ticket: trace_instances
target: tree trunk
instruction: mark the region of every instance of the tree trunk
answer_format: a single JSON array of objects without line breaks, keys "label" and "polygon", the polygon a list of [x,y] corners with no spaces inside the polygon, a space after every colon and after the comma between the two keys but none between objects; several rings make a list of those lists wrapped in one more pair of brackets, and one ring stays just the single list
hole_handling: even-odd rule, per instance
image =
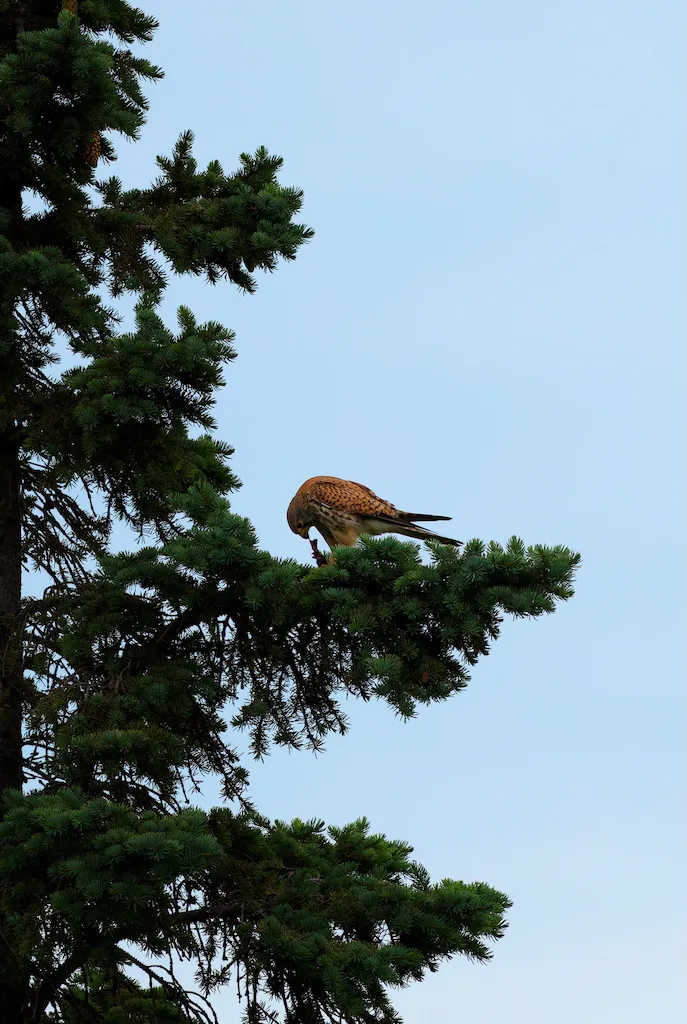
[{"label": "tree trunk", "polygon": [[[20,606],[21,594],[21,534],[20,475],[16,427],[10,422],[0,433],[0,818],[2,814],[1,800],[5,790],[22,788],[22,652]],[[26,989],[17,963],[18,976],[14,980],[9,950],[0,942],[0,955],[5,961],[3,973],[4,978],[0,1014],[3,1024],[27,1024],[24,1009]],[[0,909],[0,926],[11,946],[11,935]]]},{"label": "tree trunk", "polygon": [[24,994],[23,990],[15,989],[9,989],[3,985],[2,996],[2,1020],[3,1024],[27,1024],[28,1018],[24,1011]]},{"label": "tree trunk", "polygon": [[17,430],[13,423],[6,423],[0,434],[0,798],[7,789],[22,789],[22,657],[20,608],[21,604],[21,534],[20,475]]},{"label": "tree trunk", "polygon": [[[0,818],[3,812],[1,798],[7,789],[22,789],[22,693],[23,671],[22,657],[21,592],[22,554],[21,548],[20,443],[16,387],[21,375],[21,354],[16,350],[17,338],[9,337],[9,346],[3,346],[2,365],[0,372]],[[7,168],[0,183],[0,208],[9,220],[3,231],[16,251],[21,251],[23,221],[21,183],[12,179],[11,171]],[[0,293],[0,310],[3,322],[11,321],[16,297],[11,287],[7,295]]]}]

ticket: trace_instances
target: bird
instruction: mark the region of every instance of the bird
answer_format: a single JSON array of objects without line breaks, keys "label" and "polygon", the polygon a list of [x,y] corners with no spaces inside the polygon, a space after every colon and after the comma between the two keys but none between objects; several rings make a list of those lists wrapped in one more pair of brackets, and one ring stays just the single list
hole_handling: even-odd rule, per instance
[{"label": "bird", "polygon": [[361,535],[399,534],[419,540],[435,540],[447,545],[460,546],[462,542],[437,534],[415,523],[420,522],[449,521],[452,517],[403,512],[387,501],[378,497],[369,487],[356,482],[329,476],[316,476],[308,479],[300,487],[291,501],[287,511],[287,521],[290,529],[304,539],[309,539],[310,527],[316,528],[330,547],[353,546]]}]

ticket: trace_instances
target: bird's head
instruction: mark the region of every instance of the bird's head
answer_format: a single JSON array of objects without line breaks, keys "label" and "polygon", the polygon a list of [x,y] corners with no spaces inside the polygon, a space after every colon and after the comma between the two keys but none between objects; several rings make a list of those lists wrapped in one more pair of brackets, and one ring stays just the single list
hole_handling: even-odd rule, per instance
[{"label": "bird's head", "polygon": [[313,525],[313,520],[307,509],[301,505],[299,501],[294,497],[289,506],[287,512],[287,519],[290,529],[304,539],[308,539],[310,527]]}]

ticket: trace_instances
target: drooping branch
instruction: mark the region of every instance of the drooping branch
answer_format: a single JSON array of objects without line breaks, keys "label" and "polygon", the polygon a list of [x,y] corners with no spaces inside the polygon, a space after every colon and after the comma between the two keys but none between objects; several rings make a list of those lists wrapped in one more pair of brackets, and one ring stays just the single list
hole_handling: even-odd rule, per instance
[{"label": "drooping branch", "polygon": [[64,585],[86,580],[88,573],[88,560],[99,556],[104,552],[111,528],[111,517],[96,513],[93,502],[94,498],[86,481],[82,481],[85,498],[89,507],[85,508],[66,489],[58,474],[46,467],[41,468],[25,458],[23,462],[23,559],[38,569],[47,572],[54,584]]}]

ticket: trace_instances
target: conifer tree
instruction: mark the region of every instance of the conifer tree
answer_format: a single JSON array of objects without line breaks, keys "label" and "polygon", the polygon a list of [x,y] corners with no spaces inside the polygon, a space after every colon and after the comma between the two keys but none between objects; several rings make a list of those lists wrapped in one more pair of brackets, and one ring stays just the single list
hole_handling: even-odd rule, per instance
[{"label": "conifer tree", "polygon": [[[502,615],[539,616],[570,596],[577,555],[567,549],[470,541],[462,552],[433,544],[426,565],[416,545],[389,538],[338,551],[335,564],[319,567],[276,558],[259,548],[251,523],[231,512],[228,497],[238,483],[229,466],[231,449],[213,434],[212,404],[234,353],[232,332],[180,308],[174,331],[157,312],[170,276],[190,273],[254,292],[254,272],[293,258],[312,232],[297,222],[302,192],[278,182],[281,160],[261,148],[228,174],[216,160],[201,171],[193,158],[191,132],[182,135],[151,186],[128,190],[106,172],[118,134],[135,140],[147,109],[142,87],[162,74],[130,49],[152,38],[155,21],[121,0],[0,0],[0,989],[4,1024],[186,1024],[213,1019],[212,992],[229,982],[238,986],[248,1022],[396,1022],[389,993],[458,954],[485,961],[506,926],[507,897],[484,883],[432,882],[407,845],[373,833],[365,819],[340,828],[317,821],[270,822],[251,804],[246,772],[230,742],[237,729],[249,730],[253,753],[263,755],[272,743],[320,748],[329,732],[345,728],[340,695],[382,699],[402,715],[459,692],[499,631]],[[189,796],[211,773],[222,779],[224,804],[208,814],[195,808]],[[125,332],[107,297],[134,297],[135,324]],[[45,572],[50,582],[39,598],[22,594],[23,569]],[[114,550],[110,532],[119,521],[141,536],[128,552]],[[173,964],[186,960],[196,969],[198,995],[179,980]]]}]

